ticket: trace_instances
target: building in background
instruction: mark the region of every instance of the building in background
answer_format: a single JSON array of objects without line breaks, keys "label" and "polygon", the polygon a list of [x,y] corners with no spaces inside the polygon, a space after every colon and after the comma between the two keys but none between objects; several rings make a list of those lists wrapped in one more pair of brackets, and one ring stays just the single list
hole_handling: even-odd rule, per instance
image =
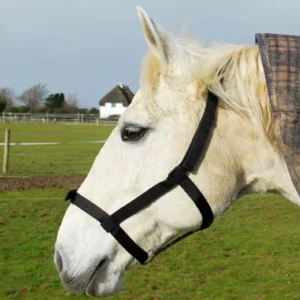
[{"label": "building in background", "polygon": [[100,119],[105,119],[109,118],[114,119],[118,119],[119,117],[125,110],[130,104],[134,96],[133,92],[132,92],[128,86],[124,85],[120,83],[116,86],[102,98],[100,99],[99,104],[99,109]]}]

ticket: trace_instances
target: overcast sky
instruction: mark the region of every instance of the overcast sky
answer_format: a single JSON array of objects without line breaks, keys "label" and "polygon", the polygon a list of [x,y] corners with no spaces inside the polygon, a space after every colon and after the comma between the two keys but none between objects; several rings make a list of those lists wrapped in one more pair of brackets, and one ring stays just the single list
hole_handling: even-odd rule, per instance
[{"label": "overcast sky", "polygon": [[254,33],[260,32],[283,33],[300,35],[300,0],[187,0],[48,0],[0,0],[0,87],[12,87],[17,94],[37,83],[45,83],[51,92],[75,93],[79,97],[81,106],[90,108],[98,105],[98,100],[119,82],[123,82],[136,92],[138,85],[141,59],[147,50],[135,6],[140,4],[154,20],[173,33],[179,34],[184,24],[188,25],[188,31],[206,43],[221,41],[243,44],[254,44]]}]

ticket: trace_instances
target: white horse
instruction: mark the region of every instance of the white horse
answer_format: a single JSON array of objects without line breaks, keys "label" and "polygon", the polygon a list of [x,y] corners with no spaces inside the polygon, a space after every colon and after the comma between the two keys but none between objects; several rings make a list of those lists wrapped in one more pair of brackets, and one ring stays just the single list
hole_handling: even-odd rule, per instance
[{"label": "white horse", "polygon": [[[257,192],[277,191],[294,203],[300,205],[300,199],[290,177],[285,161],[274,140],[273,125],[274,121],[269,102],[264,73],[257,45],[249,46],[219,45],[212,48],[205,48],[193,39],[175,38],[149,18],[143,8],[137,7],[138,13],[149,49],[142,66],[139,90],[96,158],[90,171],[78,191],[82,195],[109,214],[123,206],[161,180],[181,161],[191,141],[203,113],[209,91],[218,96],[219,100],[216,124],[207,151],[200,167],[189,176],[205,196],[209,203],[215,218],[222,214],[242,194]],[[56,243],[54,260],[63,283],[67,289],[74,293],[98,296],[116,293],[121,288],[124,271],[136,261],[113,237],[102,228],[96,220],[74,205],[69,205],[59,230]],[[177,187],[149,206],[122,223],[122,228],[141,248],[150,253],[161,246],[171,237],[199,228],[202,223],[202,216],[190,199],[181,188]]]}]

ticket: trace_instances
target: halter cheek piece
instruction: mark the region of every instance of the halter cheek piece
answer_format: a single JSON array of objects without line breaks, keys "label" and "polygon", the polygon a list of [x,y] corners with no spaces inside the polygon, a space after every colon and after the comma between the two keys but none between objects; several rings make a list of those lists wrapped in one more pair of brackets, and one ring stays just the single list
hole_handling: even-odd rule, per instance
[{"label": "halter cheek piece", "polygon": [[[211,225],[213,221],[213,214],[211,208],[206,199],[198,188],[188,176],[188,172],[193,172],[199,162],[200,157],[205,151],[211,129],[215,120],[218,97],[210,92],[209,93],[204,113],[195,134],[183,159],[180,164],[171,171],[165,180],[158,183],[136,198],[110,215],[81,195],[77,193],[77,190],[70,190],[66,196],[65,200],[70,200],[75,205],[97,220],[105,230],[109,233],[137,260],[142,264],[147,264],[157,255],[168,248],[194,232],[205,229]],[[184,190],[194,203],[202,216],[203,221],[201,227],[195,230],[186,233],[156,250],[149,259],[148,253],[138,246],[121,227],[120,224],[125,220],[147,207],[152,203],[179,185]]]}]

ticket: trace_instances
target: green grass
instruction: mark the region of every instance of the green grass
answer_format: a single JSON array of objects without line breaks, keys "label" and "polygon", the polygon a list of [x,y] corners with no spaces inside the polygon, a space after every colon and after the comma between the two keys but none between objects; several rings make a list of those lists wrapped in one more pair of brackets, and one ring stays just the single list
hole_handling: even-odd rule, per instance
[{"label": "green grass", "polygon": [[[108,136],[114,127],[110,126],[82,125],[47,124],[0,124],[0,139],[4,141],[4,132],[5,128],[11,128],[11,142],[60,142],[66,144],[58,145],[52,145],[42,146],[38,145],[30,146],[10,146],[10,160],[8,176],[27,176],[52,175],[85,174],[88,172],[96,156],[103,144],[67,144],[71,142],[78,142],[102,140],[106,140]],[[0,147],[0,164],[2,163],[3,151],[3,147]]]},{"label": "green grass", "polygon": [[[124,287],[120,294],[105,299],[250,299],[300,299],[300,209],[281,197],[265,195],[266,196],[248,196],[240,200],[207,230],[198,233],[178,244],[159,256],[148,266],[135,266],[126,273]],[[31,190],[0,193],[0,299],[63,299],[72,297],[60,284],[53,262],[53,248],[57,231],[67,205],[62,199],[66,191],[62,189],[50,190]],[[81,296],[74,299],[87,299]]]},{"label": "green grass", "polygon": [[105,126],[92,124],[90,125],[86,125],[52,124],[45,124],[36,123],[32,124],[0,124],[0,135],[4,140],[4,132],[5,128],[11,129],[11,141],[14,142],[73,142],[84,141],[101,140],[105,140],[113,127],[114,126],[109,125]]}]

